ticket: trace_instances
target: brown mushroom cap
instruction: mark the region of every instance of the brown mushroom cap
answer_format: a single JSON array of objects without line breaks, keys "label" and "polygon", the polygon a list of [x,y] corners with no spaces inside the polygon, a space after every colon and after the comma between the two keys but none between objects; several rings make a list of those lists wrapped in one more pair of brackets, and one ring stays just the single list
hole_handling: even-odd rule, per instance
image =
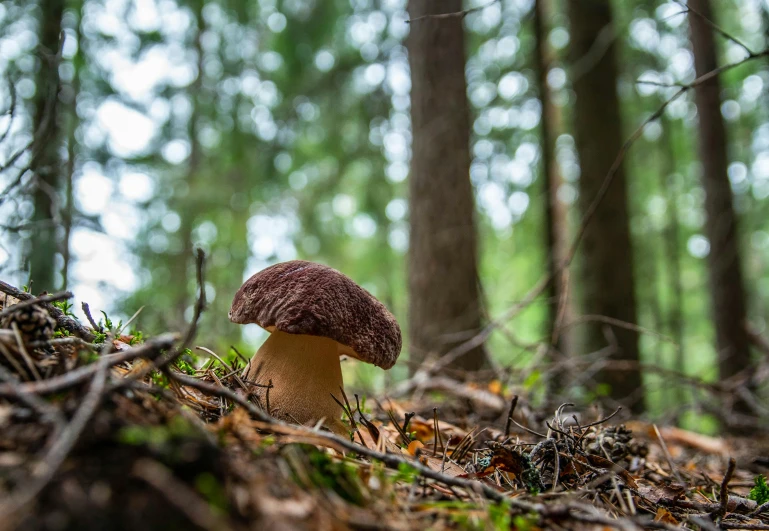
[{"label": "brown mushroom cap", "polygon": [[230,320],[239,324],[255,323],[271,332],[277,330],[288,333],[327,337],[336,341],[341,345],[340,354],[346,354],[385,369],[391,368],[398,358],[402,344],[401,331],[394,317],[381,302],[346,276],[334,269],[308,261],[295,260],[271,266],[255,274],[244,283],[235,295],[229,315]]}]

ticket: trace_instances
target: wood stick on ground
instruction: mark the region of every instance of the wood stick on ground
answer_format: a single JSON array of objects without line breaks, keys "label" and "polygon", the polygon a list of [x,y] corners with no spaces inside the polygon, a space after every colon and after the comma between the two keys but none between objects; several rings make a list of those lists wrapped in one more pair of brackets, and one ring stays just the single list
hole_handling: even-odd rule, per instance
[{"label": "wood stick on ground", "polygon": [[728,495],[728,485],[732,478],[736,468],[736,461],[733,457],[729,459],[727,471],[722,481],[720,489],[719,508],[718,512],[716,516],[721,519],[726,515],[728,507],[729,496]]},{"label": "wood stick on ground", "polygon": [[685,484],[677,469],[674,464],[672,457],[662,436],[656,424],[653,424],[653,428],[658,439],[666,459],[671,469],[671,471],[674,475],[679,483]]},{"label": "wood stick on ground", "polygon": [[[48,394],[55,393],[82,383],[91,377],[99,368],[99,362],[77,368],[59,376],[37,382],[24,383],[13,386],[6,384],[0,384],[0,396],[7,397],[16,397],[19,393]],[[104,362],[110,367],[141,357],[153,358],[166,349],[171,347],[179,339],[177,334],[164,334],[146,342],[141,346],[130,348],[122,352],[110,355],[102,354]]]},{"label": "wood stick on ground", "polygon": [[27,351],[20,331],[16,322],[12,322],[11,324],[17,343],[20,355],[29,369],[35,380],[40,380],[42,379],[33,359],[32,359]]},{"label": "wood stick on ground", "polygon": [[67,291],[54,294],[37,297],[32,297],[26,300],[21,299],[17,297],[21,302],[5,308],[0,312],[0,319],[17,311],[27,307],[38,305],[43,306],[44,303],[48,303],[56,301],[68,299],[73,297],[72,292]]},{"label": "wood stick on ground", "polygon": [[511,424],[513,416],[515,410],[519,399],[518,395],[515,395],[511,401],[510,407],[507,418],[504,435],[504,439],[508,439],[510,432]]},{"label": "wood stick on ground", "polygon": [[47,302],[40,302],[41,299],[35,297],[29,293],[24,292],[0,280],[0,291],[16,298],[23,302],[32,300],[34,299],[36,304],[42,305],[57,322],[57,327],[62,328],[90,343],[94,341],[95,337],[93,331],[85,327],[74,319],[66,315],[58,308]]},{"label": "wood stick on ground", "polygon": [[195,304],[193,317],[183,339],[180,351],[190,347],[197,331],[197,326],[200,316],[205,308],[206,303],[204,277],[205,253],[201,248],[196,248],[196,278],[198,289],[198,295]]},{"label": "wood stick on ground", "polygon": [[90,308],[87,302],[82,302],[81,308],[85,315],[88,321],[91,325],[93,329],[103,334],[103,327],[96,323],[90,311]]}]

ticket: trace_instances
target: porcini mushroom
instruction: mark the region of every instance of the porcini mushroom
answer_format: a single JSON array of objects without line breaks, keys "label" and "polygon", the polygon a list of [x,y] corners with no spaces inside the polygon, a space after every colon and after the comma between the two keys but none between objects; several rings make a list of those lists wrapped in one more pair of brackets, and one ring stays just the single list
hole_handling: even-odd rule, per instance
[{"label": "porcini mushroom", "polygon": [[400,353],[402,341],[399,325],[387,308],[372,295],[343,274],[329,267],[306,261],[295,260],[274,265],[255,274],[244,283],[235,295],[229,315],[230,320],[239,324],[255,323],[272,333],[244,369],[243,378],[248,382],[265,387],[271,380],[272,388],[255,387],[254,392],[265,406],[268,397],[270,412],[276,417],[305,425],[313,425],[324,418],[324,426],[339,434],[346,433],[340,419],[342,411],[331,395],[342,401],[341,390],[343,384],[339,356],[346,355],[388,370],[394,365]]}]

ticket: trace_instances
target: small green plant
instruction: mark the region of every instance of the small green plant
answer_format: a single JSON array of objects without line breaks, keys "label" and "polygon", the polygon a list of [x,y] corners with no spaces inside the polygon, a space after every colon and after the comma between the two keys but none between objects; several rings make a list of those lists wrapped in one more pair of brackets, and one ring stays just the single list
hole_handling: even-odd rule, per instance
[{"label": "small green plant", "polygon": [[413,483],[418,476],[416,469],[407,463],[401,462],[398,466],[398,472],[393,478],[394,481],[402,481],[408,483]]},{"label": "small green plant", "polygon": [[114,331],[116,332],[122,330],[122,320],[118,321],[116,325],[102,309],[101,312],[104,318],[102,325],[102,320],[99,321],[99,326],[104,328],[108,331]]},{"label": "small green plant", "polygon": [[52,301],[52,305],[62,311],[63,314],[72,318],[77,319],[77,316],[72,312],[73,304],[66,300],[60,301]]},{"label": "small green plant", "polygon": [[135,329],[133,329],[130,333],[131,338],[129,344],[133,346],[141,343],[145,340],[143,332]]},{"label": "small green plant", "polygon": [[305,486],[313,486],[323,490],[329,490],[334,492],[342,498],[351,503],[360,506],[364,505],[366,498],[362,484],[358,474],[358,467],[341,460],[334,459],[324,452],[308,445],[298,444],[284,446],[281,451],[294,470],[296,482]]},{"label": "small green plant", "polygon": [[488,519],[492,526],[496,530],[509,530],[511,525],[511,520],[510,509],[506,503],[501,502],[499,503],[489,505],[488,510]]},{"label": "small green plant", "polygon": [[104,324],[102,326],[102,321],[100,319],[99,324],[99,325],[104,327],[109,330],[111,330],[113,326],[113,322],[112,321],[106,313],[102,310],[100,311],[104,317]]},{"label": "small green plant", "polygon": [[65,329],[61,328],[55,330],[53,336],[55,338],[63,338],[68,337],[71,335],[69,331]]},{"label": "small green plant", "polygon": [[748,498],[755,501],[759,505],[769,502],[769,487],[765,476],[760,474],[754,478],[755,486],[750,491]]},{"label": "small green plant", "polygon": [[101,344],[105,342],[107,339],[107,334],[104,332],[94,331],[94,338],[93,343],[97,344]]},{"label": "small green plant", "polygon": [[[176,367],[182,372],[188,375],[195,375],[200,360],[199,357],[195,355],[191,349],[187,348],[184,349],[176,362]],[[224,371],[220,374],[216,374],[219,376],[224,376]]]},{"label": "small green plant", "polygon": [[221,484],[214,475],[208,472],[205,472],[198,475],[195,479],[195,489],[199,492],[206,498],[212,508],[226,514],[228,507],[228,500],[224,489]]},{"label": "small green plant", "polygon": [[531,390],[542,380],[542,375],[541,371],[534,370],[526,377],[523,383],[523,388],[527,390]]},{"label": "small green plant", "polygon": [[201,439],[201,435],[197,428],[182,415],[177,415],[169,420],[167,424],[157,426],[132,424],[121,428],[118,434],[118,441],[123,444],[134,446],[147,446],[154,451],[165,454],[173,461],[184,458],[181,442]]},{"label": "small green plant", "polygon": [[608,384],[598,384],[595,389],[597,396],[609,396],[611,392],[611,386]]},{"label": "small green plant", "polygon": [[[492,529],[500,531],[506,531],[511,529],[511,518],[509,506],[503,502],[492,504],[487,507],[485,518],[481,507],[474,503],[469,501],[449,500],[451,501],[443,501],[427,502],[428,506],[446,511],[448,517],[461,528],[471,530],[484,530]],[[526,530],[531,529],[531,525]],[[518,518],[524,518],[520,516]]]},{"label": "small green plant", "polygon": [[361,395],[360,398],[360,412],[364,414],[370,414],[372,413],[371,409],[367,407],[366,395]]},{"label": "small green plant", "polygon": [[82,363],[86,364],[90,364],[96,362],[99,358],[98,353],[90,351],[81,351],[79,355]]},{"label": "small green plant", "polygon": [[536,527],[539,519],[536,514],[526,514],[522,515],[518,515],[514,517],[512,522],[515,529],[519,531],[529,531]]},{"label": "small green plant", "polygon": [[163,372],[159,371],[153,371],[151,374],[151,379],[154,385],[165,389],[169,387],[169,381],[167,376]]},{"label": "small green plant", "polygon": [[190,376],[195,374],[196,370],[194,366],[187,361],[183,359],[179,359],[176,363],[177,368],[182,372]]}]

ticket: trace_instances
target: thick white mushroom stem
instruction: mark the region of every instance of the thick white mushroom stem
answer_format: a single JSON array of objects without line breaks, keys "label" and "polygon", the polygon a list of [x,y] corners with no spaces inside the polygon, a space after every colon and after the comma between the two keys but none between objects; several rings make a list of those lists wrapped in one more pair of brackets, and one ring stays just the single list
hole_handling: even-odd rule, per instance
[{"label": "thick white mushroom stem", "polygon": [[268,397],[266,388],[255,388],[254,392],[259,398],[263,407],[267,406],[268,398],[270,413],[277,418],[310,426],[314,425],[321,419],[325,419],[324,426],[337,434],[344,435],[348,432],[340,419],[343,411],[331,395],[343,402],[341,389],[343,385],[339,356],[339,344],[331,339],[316,336],[292,334],[274,331],[253,357],[242,375],[248,382],[266,385],[272,381]]}]

